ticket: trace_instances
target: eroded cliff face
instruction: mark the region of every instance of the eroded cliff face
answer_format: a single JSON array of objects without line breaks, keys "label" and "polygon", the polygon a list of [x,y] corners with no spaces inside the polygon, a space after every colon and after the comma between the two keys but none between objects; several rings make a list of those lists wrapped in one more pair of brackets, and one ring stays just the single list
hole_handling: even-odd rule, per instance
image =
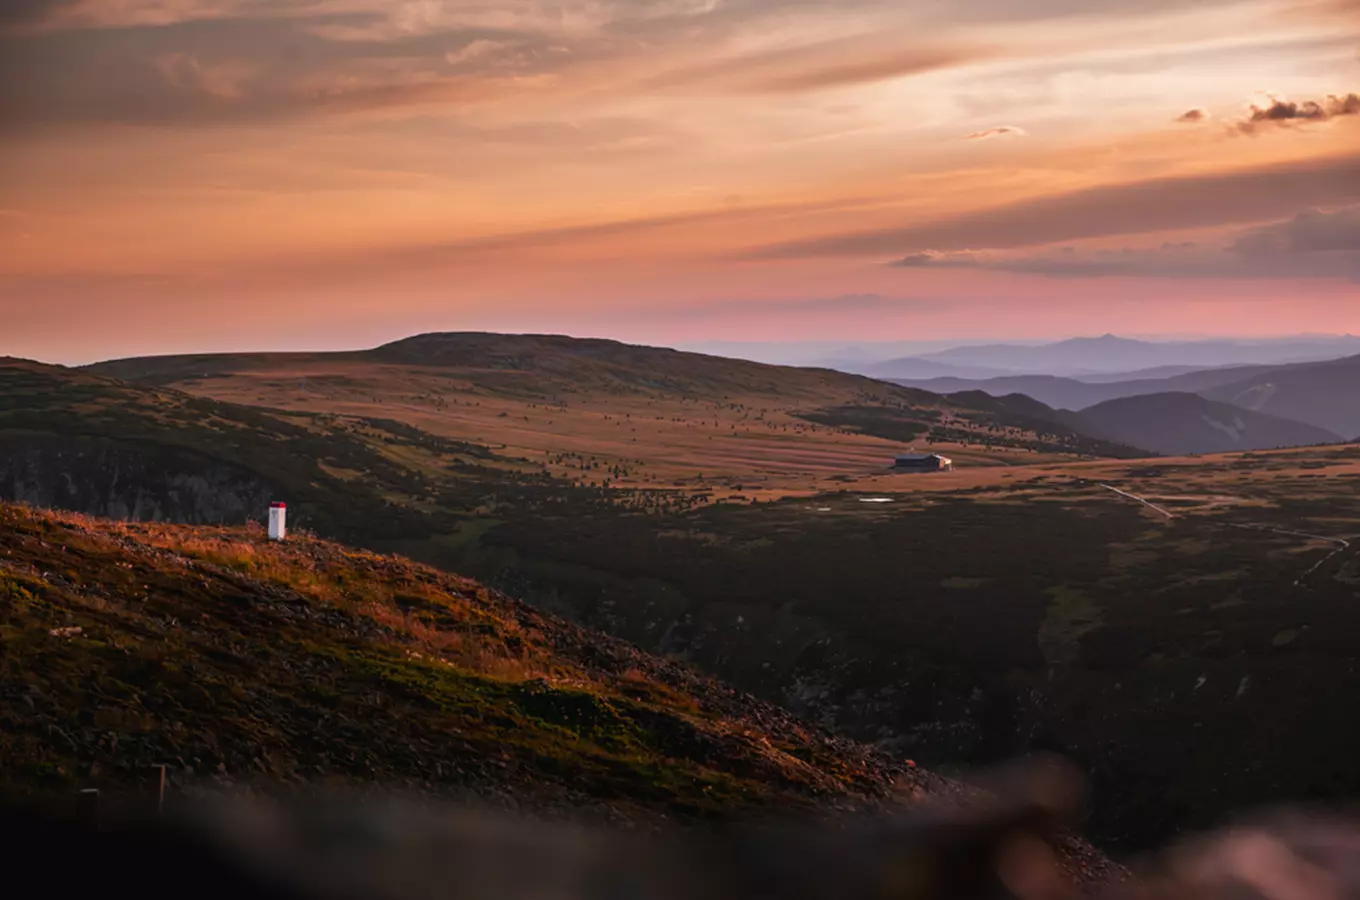
[{"label": "eroded cliff face", "polygon": [[261,516],[274,496],[273,488],[255,473],[188,450],[170,447],[81,437],[0,435],[0,499],[112,518],[146,521],[170,521],[194,524],[238,524]]}]

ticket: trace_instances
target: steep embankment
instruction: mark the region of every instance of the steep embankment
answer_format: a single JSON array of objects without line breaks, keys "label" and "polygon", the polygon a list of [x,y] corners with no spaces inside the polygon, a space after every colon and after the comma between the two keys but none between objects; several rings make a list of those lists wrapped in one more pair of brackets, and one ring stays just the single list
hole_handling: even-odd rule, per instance
[{"label": "steep embankment", "polygon": [[781,711],[614,640],[549,617],[461,577],[312,539],[267,545],[259,531],[115,523],[0,505],[0,754],[7,788],[137,787],[153,764],[169,763],[176,780],[317,783],[332,779],[478,794],[552,809],[587,804],[626,818],[663,813],[699,818],[754,812],[873,805],[905,792],[936,790],[945,782],[804,726]]}]

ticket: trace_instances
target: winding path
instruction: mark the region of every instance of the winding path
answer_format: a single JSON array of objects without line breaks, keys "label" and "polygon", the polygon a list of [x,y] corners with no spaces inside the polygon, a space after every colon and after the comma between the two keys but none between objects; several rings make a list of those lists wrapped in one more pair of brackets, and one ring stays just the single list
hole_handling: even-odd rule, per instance
[{"label": "winding path", "polygon": [[[1300,586],[1310,576],[1334,557],[1350,548],[1352,543],[1343,539],[1256,524],[1214,523],[1226,527],[1279,534],[1335,544],[1334,549],[1295,580],[1294,586]],[[1138,502],[1171,520],[1178,519],[1177,515],[1144,498],[1108,484],[1100,483],[1100,487],[1126,498]]]},{"label": "winding path", "polygon": [[1165,516],[1169,519],[1175,519],[1177,516],[1164,508],[1143,498],[1107,484],[1101,483],[1100,486],[1121,496],[1138,502],[1151,509]]}]

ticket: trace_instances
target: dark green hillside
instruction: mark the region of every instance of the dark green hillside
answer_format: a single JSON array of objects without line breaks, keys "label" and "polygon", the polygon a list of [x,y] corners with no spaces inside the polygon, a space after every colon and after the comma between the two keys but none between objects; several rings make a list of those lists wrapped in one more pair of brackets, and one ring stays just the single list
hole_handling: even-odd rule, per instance
[{"label": "dark green hillside", "polygon": [[[1185,828],[1206,827],[1240,808],[1301,798],[1360,798],[1360,778],[1350,760],[1360,753],[1360,730],[1341,697],[1360,690],[1357,549],[1265,529],[1352,537],[1360,531],[1355,471],[1328,472],[1360,460],[1353,456],[1248,475],[1253,486],[1186,483],[1206,470],[1107,465],[1097,477],[1019,480],[1011,487],[901,495],[888,504],[865,504],[860,495],[828,495],[756,506],[723,505],[657,520],[579,510],[569,517],[515,515],[483,536],[480,549],[459,564],[523,597],[661,652],[676,654],[826,726],[937,767],[987,763],[1039,748],[1071,755],[1096,775],[1095,834],[1128,847],[1147,847]],[[1206,498],[1163,502],[1190,513],[1186,521],[1166,521],[1098,486],[1099,477],[1130,488]],[[1222,496],[1242,492],[1255,495],[1250,503],[1224,506]],[[1232,468],[1206,473],[1235,478]]]},{"label": "dark green hillside", "polygon": [[296,523],[336,537],[377,541],[427,535],[437,526],[438,514],[411,511],[409,503],[436,492],[427,473],[393,456],[404,448],[437,458],[441,465],[474,467],[495,456],[483,447],[435,438],[395,422],[282,412],[224,403],[163,388],[146,388],[68,369],[11,360],[0,361],[0,499],[21,500],[48,506],[131,518],[213,523],[259,519],[270,500],[287,497]]},{"label": "dark green hillside", "polygon": [[260,530],[123,524],[0,506],[0,787],[27,791],[99,786],[116,794],[144,788],[150,766],[169,762],[175,782],[369,783],[518,800],[537,808],[599,807],[615,817],[646,819],[664,813],[694,820],[829,807],[868,807],[944,787],[944,782],[803,725],[777,709],[601,635],[543,616],[472,581],[407,562],[306,539],[268,545]]}]

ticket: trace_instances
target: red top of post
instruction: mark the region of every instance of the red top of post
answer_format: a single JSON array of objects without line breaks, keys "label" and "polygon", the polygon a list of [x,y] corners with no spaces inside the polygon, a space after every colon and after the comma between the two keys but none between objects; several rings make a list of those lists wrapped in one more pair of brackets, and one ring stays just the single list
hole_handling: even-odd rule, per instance
[{"label": "red top of post", "polygon": [[275,502],[271,504],[271,508],[277,508],[281,509],[286,508],[286,504],[282,502]]}]

